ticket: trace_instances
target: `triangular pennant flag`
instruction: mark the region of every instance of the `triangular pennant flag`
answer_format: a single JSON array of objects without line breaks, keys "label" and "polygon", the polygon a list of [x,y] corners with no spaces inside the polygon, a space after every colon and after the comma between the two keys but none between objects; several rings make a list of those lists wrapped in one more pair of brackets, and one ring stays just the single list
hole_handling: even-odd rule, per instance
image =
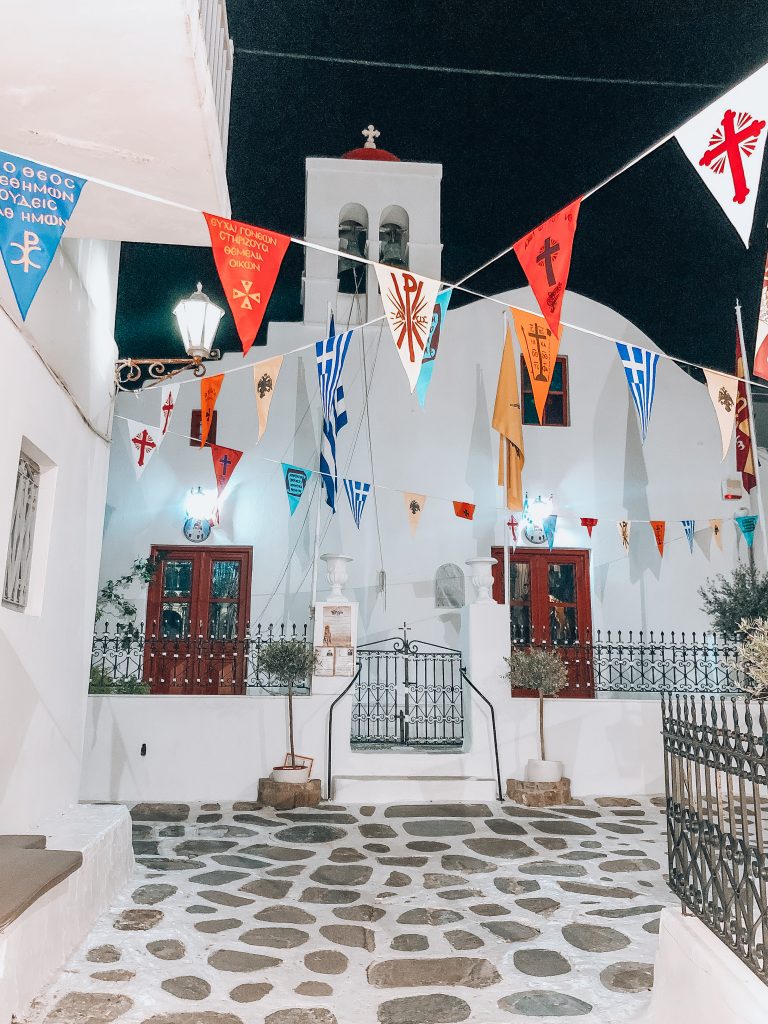
[{"label": "triangular pennant flag", "polygon": [[162,435],[157,427],[132,420],[126,418],[130,445],[133,457],[133,464],[137,479],[140,478],[150,459],[162,442]]},{"label": "triangular pennant flag", "polygon": [[425,406],[426,393],[431,381],[435,361],[439,346],[442,326],[445,318],[452,293],[452,288],[439,293],[435,301],[430,329],[426,348],[423,355],[421,366],[415,389],[420,406]]},{"label": "triangular pennant flag", "polygon": [[412,534],[415,535],[424,506],[426,498],[424,494],[418,494],[411,492],[407,492],[403,496],[407,511],[409,524]]},{"label": "triangular pennant flag", "polygon": [[412,393],[419,377],[423,358],[426,350],[433,319],[433,311],[441,282],[379,263],[375,265],[384,310],[401,360],[408,378]]},{"label": "triangular pennant flag", "polygon": [[664,549],[665,527],[666,526],[665,521],[650,521],[650,525],[653,532],[656,543],[660,555],[663,559]]},{"label": "triangular pennant flag", "polygon": [[509,325],[506,323],[505,338],[492,420],[492,427],[499,432],[499,469],[498,482],[505,490],[506,507],[511,511],[521,510],[523,506],[522,471],[524,464],[524,450],[520,394],[517,377],[516,359]]},{"label": "triangular pennant flag", "polygon": [[299,467],[294,466],[290,464],[282,463],[282,467],[284,478],[285,489],[289,504],[291,517],[296,509],[312,474],[312,471]]},{"label": "triangular pennant flag", "polygon": [[344,478],[344,485],[355,522],[359,530],[361,517],[371,487],[370,483],[359,482]]},{"label": "triangular pennant flag", "polygon": [[736,412],[738,381],[735,377],[709,369],[704,370],[708,392],[716,413],[721,435],[722,451],[722,457],[721,461],[725,459],[729,449],[736,419]]},{"label": "triangular pennant flag", "polygon": [[539,423],[543,423],[544,411],[555,366],[559,345],[559,337],[552,332],[543,318],[535,315],[526,313],[511,306],[517,336],[525,360],[538,417]]},{"label": "triangular pennant flag", "polygon": [[754,361],[753,366],[753,374],[768,381],[768,254],[767,256],[763,276],[760,305],[759,309]]},{"label": "triangular pennant flag", "polygon": [[269,412],[277,380],[283,361],[283,356],[277,356],[258,362],[253,365],[253,377],[259,423],[258,440],[260,440],[266,429]]},{"label": "triangular pennant flag", "polygon": [[464,519],[473,520],[475,509],[475,504],[459,501],[453,501],[454,512],[457,517]]},{"label": "triangular pennant flag", "polygon": [[553,548],[558,516],[553,514],[547,516],[543,519],[542,526],[548,545],[550,552]]},{"label": "triangular pennant flag", "polygon": [[210,235],[215,264],[240,338],[244,354],[248,352],[256,337],[268,305],[290,238],[276,232],[203,212]]},{"label": "triangular pennant flag", "polygon": [[519,240],[513,247],[541,310],[553,334],[559,337],[561,308],[569,273],[574,237],[581,199],[577,199]]},{"label": "triangular pennant flag", "polygon": [[744,489],[748,494],[756,485],[756,480],[749,407],[746,384],[744,379],[745,369],[742,358],[739,334],[737,329],[736,344],[736,375],[739,379],[737,387],[736,420],[736,467],[741,476]]},{"label": "triangular pennant flag", "polygon": [[617,342],[617,349],[623,365],[628,386],[639,417],[642,440],[645,442],[654,398],[659,354],[638,346]]},{"label": "triangular pennant flag", "polygon": [[718,548],[722,551],[722,519],[710,519],[709,524],[712,530],[713,537]]},{"label": "triangular pennant flag", "polygon": [[512,551],[515,552],[518,542],[518,531],[520,520],[513,514],[511,514],[507,524],[510,531],[510,538]]},{"label": "triangular pennant flag", "polygon": [[[315,343],[315,350],[320,394],[323,412],[322,434],[319,467],[322,484],[326,493],[326,502],[335,514],[338,482],[336,450],[338,433],[348,422],[344,399],[344,391],[340,381],[352,334],[351,330],[344,334],[334,335]],[[330,317],[332,327],[334,318]]]},{"label": "triangular pennant flag", "polygon": [[163,387],[161,397],[161,435],[164,436],[168,431],[171,419],[175,410],[176,401],[180,385],[179,383],[167,385]]},{"label": "triangular pennant flag", "polygon": [[580,520],[581,525],[587,529],[589,537],[591,538],[593,529],[598,523],[598,518],[592,518],[582,517]]},{"label": "triangular pennant flag", "polygon": [[224,380],[224,374],[203,378],[200,383],[201,417],[201,426],[200,447],[205,446],[211,426],[214,408]]},{"label": "triangular pennant flag", "polygon": [[0,223],[0,251],[23,321],[53,259],[86,180],[33,161],[0,151],[0,169],[2,176]]},{"label": "triangular pennant flag", "polygon": [[747,544],[748,548],[752,548],[754,540],[755,531],[758,520],[758,515],[747,515],[736,517],[735,520]]},{"label": "triangular pennant flag", "polygon": [[621,542],[625,550],[629,549],[631,526],[631,521],[622,520],[617,522],[617,526]]},{"label": "triangular pennant flag", "polygon": [[683,526],[686,538],[689,544],[689,548],[692,554],[693,552],[693,547],[695,528],[695,520],[689,519],[681,521]]},{"label": "triangular pennant flag", "polygon": [[242,457],[243,452],[214,444],[210,445],[216,479],[218,496],[221,497],[229,483],[236,467]]},{"label": "triangular pennant flag", "polygon": [[748,247],[766,139],[766,119],[768,115],[768,64],[764,66],[720,97],[688,121],[675,133],[675,137],[696,171]]}]

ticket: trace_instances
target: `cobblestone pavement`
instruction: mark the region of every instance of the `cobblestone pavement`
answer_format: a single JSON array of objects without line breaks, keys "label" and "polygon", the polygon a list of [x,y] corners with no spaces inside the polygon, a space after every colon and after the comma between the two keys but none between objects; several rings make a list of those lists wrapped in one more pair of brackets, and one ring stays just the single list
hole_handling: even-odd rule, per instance
[{"label": "cobblestone pavement", "polygon": [[648,1004],[660,909],[673,901],[661,875],[666,849],[662,800],[605,798],[552,809],[528,809],[507,803],[335,806],[279,812],[253,804],[217,805],[140,804],[132,807],[137,876],[32,1009],[27,1024],[262,1024],[475,1024],[558,1021],[568,1017],[609,1024],[629,1021]]}]

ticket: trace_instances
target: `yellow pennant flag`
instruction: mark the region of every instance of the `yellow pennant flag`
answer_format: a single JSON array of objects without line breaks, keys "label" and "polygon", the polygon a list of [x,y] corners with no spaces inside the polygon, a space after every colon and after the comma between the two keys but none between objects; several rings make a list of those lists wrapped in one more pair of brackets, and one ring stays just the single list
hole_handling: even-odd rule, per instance
[{"label": "yellow pennant flag", "polygon": [[259,424],[258,440],[260,440],[266,428],[271,403],[277,379],[283,360],[283,356],[278,356],[255,363],[253,367],[253,376]]},{"label": "yellow pennant flag", "polygon": [[704,371],[708,392],[716,414],[721,435],[722,451],[721,461],[725,459],[729,449],[734,430],[736,418],[737,395],[738,381],[734,376],[712,370],[706,369]]},{"label": "yellow pennant flag", "polygon": [[510,307],[513,317],[516,331],[528,372],[539,422],[543,422],[545,407],[555,367],[561,337],[553,333],[544,318]]},{"label": "yellow pennant flag", "polygon": [[520,511],[523,507],[522,471],[524,464],[524,450],[520,393],[518,383],[515,355],[510,328],[507,324],[492,421],[493,428],[499,432],[500,439],[498,483],[506,488],[506,503],[509,511]]},{"label": "yellow pennant flag", "polygon": [[410,528],[413,535],[415,535],[425,502],[425,495],[409,492],[403,495],[407,513]]}]

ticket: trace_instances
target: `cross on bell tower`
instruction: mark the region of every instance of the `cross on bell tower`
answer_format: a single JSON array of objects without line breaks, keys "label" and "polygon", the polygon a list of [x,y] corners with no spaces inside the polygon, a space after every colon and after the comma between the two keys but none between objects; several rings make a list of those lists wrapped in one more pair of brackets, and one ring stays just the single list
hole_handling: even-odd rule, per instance
[{"label": "cross on bell tower", "polygon": [[381,133],[371,123],[366,128],[361,131],[361,133],[366,139],[364,144],[364,148],[369,149],[375,149],[376,147],[375,139],[379,137]]}]

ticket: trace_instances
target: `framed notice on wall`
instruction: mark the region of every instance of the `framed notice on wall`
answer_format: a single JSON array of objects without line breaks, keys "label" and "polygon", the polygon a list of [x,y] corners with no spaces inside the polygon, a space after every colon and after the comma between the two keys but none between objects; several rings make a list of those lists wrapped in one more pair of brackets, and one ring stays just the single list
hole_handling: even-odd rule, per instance
[{"label": "framed notice on wall", "polygon": [[352,676],[354,672],[355,650],[352,641],[352,607],[347,604],[335,605],[327,604],[322,607],[322,635],[321,644],[316,647],[318,654],[318,666],[314,674],[320,676]]}]

